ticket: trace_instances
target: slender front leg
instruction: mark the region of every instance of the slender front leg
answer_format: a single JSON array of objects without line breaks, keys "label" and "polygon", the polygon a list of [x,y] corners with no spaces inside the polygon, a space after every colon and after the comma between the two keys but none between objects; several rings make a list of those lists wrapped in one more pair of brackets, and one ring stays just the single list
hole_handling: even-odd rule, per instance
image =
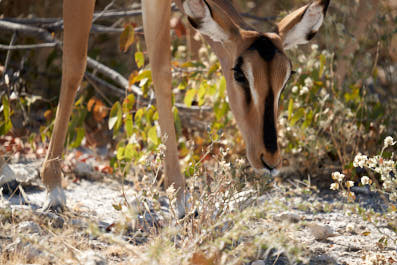
[{"label": "slender front leg", "polygon": [[171,73],[170,30],[171,0],[144,0],[142,3],[143,17],[143,23],[145,40],[148,52],[157,102],[157,108],[159,115],[160,128],[163,136],[166,135],[165,173],[165,189],[172,185],[179,191],[177,195],[178,200],[178,214],[180,217],[184,215],[184,196],[185,180],[180,171],[177,145],[172,108],[172,77]]},{"label": "slender front leg", "polygon": [[63,5],[64,30],[63,45],[62,81],[58,107],[56,115],[54,128],[47,154],[41,170],[42,180],[47,189],[49,195],[47,208],[58,211],[64,208],[66,200],[61,184],[62,180],[60,162],[62,154],[69,121],[76,92],[85,71],[86,65],[87,50],[89,34],[94,10],[95,0],[64,0]]}]

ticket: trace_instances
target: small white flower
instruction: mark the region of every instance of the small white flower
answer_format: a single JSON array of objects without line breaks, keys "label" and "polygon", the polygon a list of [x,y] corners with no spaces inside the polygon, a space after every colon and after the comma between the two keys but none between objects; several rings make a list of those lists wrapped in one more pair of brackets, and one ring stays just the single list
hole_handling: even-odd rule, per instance
[{"label": "small white flower", "polygon": [[392,146],[396,144],[396,143],[391,136],[389,136],[385,138],[384,141],[384,148],[387,148],[388,146]]},{"label": "small white flower", "polygon": [[332,176],[333,179],[339,181],[337,182],[342,182],[345,176],[346,175],[339,173],[341,172],[334,172],[333,171]]},{"label": "small white flower", "polygon": [[299,92],[297,91],[299,90],[297,86],[293,86],[292,88],[292,92],[295,93]]},{"label": "small white flower", "polygon": [[354,182],[352,181],[347,181],[345,184],[346,187],[349,188],[353,187],[354,186]]},{"label": "small white flower", "polygon": [[4,76],[5,84],[8,86],[10,82],[9,83],[9,78],[8,74],[5,74]]},{"label": "small white flower", "polygon": [[312,87],[313,85],[313,80],[309,77],[307,77],[304,81],[305,85],[308,87]]},{"label": "small white flower", "polygon": [[332,183],[330,187],[331,190],[338,190],[339,188],[339,184],[337,183]]},{"label": "small white flower", "polygon": [[301,63],[303,63],[307,60],[305,55],[301,54],[303,55],[301,55],[298,57],[298,61]]},{"label": "small white flower", "polygon": [[393,184],[390,180],[386,180],[385,182],[384,180],[383,186],[386,191],[390,191],[392,189],[393,185]]},{"label": "small white flower", "polygon": [[187,51],[187,47],[183,45],[178,46],[178,49],[177,49],[179,53],[183,53]]},{"label": "small white flower", "polygon": [[374,168],[376,167],[378,162],[377,163],[377,158],[375,157],[373,157],[367,160],[367,165],[368,167],[373,169]]},{"label": "small white flower", "polygon": [[307,86],[303,86],[300,92],[300,94],[301,96],[308,93],[309,91],[308,87]]},{"label": "small white flower", "polygon": [[311,46],[312,50],[318,50],[319,46],[316,44],[312,44]]},{"label": "small white flower", "polygon": [[361,179],[361,183],[364,185],[368,185],[372,182],[371,181],[368,176],[363,176]]},{"label": "small white flower", "polygon": [[369,158],[365,155],[362,155],[360,152],[359,155],[358,153],[354,159],[353,164],[354,167],[358,167],[363,168],[366,163],[368,159]]}]

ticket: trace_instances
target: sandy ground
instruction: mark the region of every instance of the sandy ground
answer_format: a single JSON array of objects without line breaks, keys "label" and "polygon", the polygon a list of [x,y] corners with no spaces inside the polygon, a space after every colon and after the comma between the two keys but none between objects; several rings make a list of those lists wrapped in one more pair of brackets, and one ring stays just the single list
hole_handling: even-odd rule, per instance
[{"label": "sandy ground", "polygon": [[[257,205],[254,207],[264,207],[269,205],[279,205],[279,207],[271,207],[267,213],[268,217],[260,225],[272,227],[282,224],[290,227],[291,236],[309,249],[312,254],[309,264],[397,264],[397,241],[396,232],[391,230],[397,226],[397,211],[387,213],[381,198],[376,194],[363,190],[357,192],[357,203],[349,203],[329,191],[315,192],[296,192],[287,187],[278,187],[258,197],[250,197],[249,193],[244,194],[239,201],[242,207]],[[81,180],[77,182],[68,184],[66,191],[69,210],[79,212],[88,217],[102,227],[106,227],[118,221],[121,217],[121,213],[115,209],[114,205],[121,203],[125,200],[121,190],[121,184],[113,180],[92,181]],[[11,195],[4,195],[0,207],[16,209],[26,207],[39,212],[46,199],[46,192],[42,189],[38,175],[39,162],[24,164],[15,164],[9,165],[19,177],[26,180],[23,189],[26,195],[22,197],[22,193]],[[135,194],[133,185],[124,185],[126,198],[133,200]],[[256,260],[251,264],[268,264],[267,261]],[[274,264],[289,264],[281,259]],[[0,245],[4,243],[0,237]]]}]

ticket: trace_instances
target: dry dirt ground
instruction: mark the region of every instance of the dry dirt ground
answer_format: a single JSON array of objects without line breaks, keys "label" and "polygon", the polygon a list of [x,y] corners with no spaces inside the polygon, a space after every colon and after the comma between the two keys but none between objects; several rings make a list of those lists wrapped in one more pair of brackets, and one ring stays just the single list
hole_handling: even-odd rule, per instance
[{"label": "dry dirt ground", "polygon": [[[135,199],[136,193],[132,183],[124,184],[106,177],[95,182],[83,179],[67,185],[68,211],[60,215],[41,211],[47,195],[41,185],[38,175],[39,162],[9,164],[10,168],[16,173],[22,188],[11,194],[6,192],[6,188],[19,187],[14,180],[3,186],[3,194],[0,199],[0,263],[5,264],[35,263],[42,264],[178,264],[179,260],[165,257],[159,260],[148,245],[154,246],[156,239],[149,234],[161,235],[161,230],[171,227],[177,228],[180,223],[173,221],[163,221],[172,219],[167,199],[160,198],[160,207],[155,209],[148,203],[132,214],[125,205],[127,200],[130,205],[138,204]],[[302,248],[308,253],[305,260],[299,264],[397,264],[397,247],[396,243],[397,212],[387,207],[382,198],[377,194],[364,189],[356,192],[357,198],[356,203],[350,203],[330,191],[319,191],[315,188],[292,182],[288,184],[276,186],[261,194],[248,189],[233,196],[232,204],[237,204],[236,209],[242,210],[253,209],[257,213],[254,221],[249,225],[253,231],[258,229],[256,240],[269,235],[262,232],[272,229],[274,235],[284,238],[290,248]],[[261,249],[255,250],[255,243],[246,246],[254,250],[251,258],[236,263],[257,265],[264,264],[293,264],[280,251],[285,247],[276,244],[272,250]],[[181,263],[194,264],[215,264],[222,263],[222,258],[215,261],[202,260],[186,251],[185,255],[192,255]],[[225,224],[222,229],[227,231],[231,225]],[[175,248],[182,248],[185,244],[176,244]],[[120,228],[120,224],[127,224],[125,228]],[[200,218],[200,208],[196,218]]]}]

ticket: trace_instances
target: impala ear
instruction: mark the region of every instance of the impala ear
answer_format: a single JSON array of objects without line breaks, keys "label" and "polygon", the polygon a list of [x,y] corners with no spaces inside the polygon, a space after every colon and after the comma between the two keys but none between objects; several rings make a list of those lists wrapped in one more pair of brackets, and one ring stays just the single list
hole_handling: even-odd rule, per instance
[{"label": "impala ear", "polygon": [[239,29],[233,22],[217,5],[217,4],[210,0],[185,0],[183,3],[183,8],[188,17],[188,19],[192,26],[202,34],[207,36],[216,42],[225,42],[230,40],[239,35]]},{"label": "impala ear", "polygon": [[288,15],[277,24],[277,31],[281,38],[283,43],[284,49],[289,49],[295,46],[300,44],[304,44],[310,41],[315,35],[319,29],[322,24],[328,8],[330,0],[315,0],[309,4],[295,11]]}]

